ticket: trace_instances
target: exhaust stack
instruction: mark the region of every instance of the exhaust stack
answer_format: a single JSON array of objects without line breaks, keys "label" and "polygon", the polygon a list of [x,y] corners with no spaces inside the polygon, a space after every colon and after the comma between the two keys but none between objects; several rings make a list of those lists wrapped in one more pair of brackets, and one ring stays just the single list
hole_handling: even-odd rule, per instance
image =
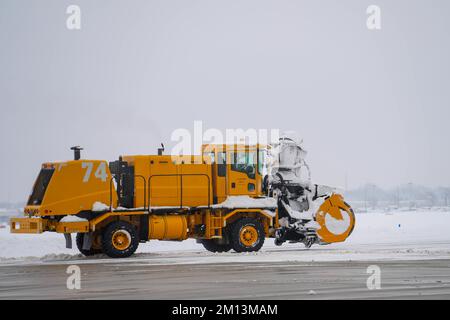
[{"label": "exhaust stack", "polygon": [[163,155],[163,153],[165,149],[164,145],[165,144],[161,143],[161,148],[158,148],[157,151],[159,156]]},{"label": "exhaust stack", "polygon": [[81,152],[80,151],[84,149],[79,146],[74,146],[70,148],[70,149],[74,151],[74,160],[80,160],[81,154]]}]

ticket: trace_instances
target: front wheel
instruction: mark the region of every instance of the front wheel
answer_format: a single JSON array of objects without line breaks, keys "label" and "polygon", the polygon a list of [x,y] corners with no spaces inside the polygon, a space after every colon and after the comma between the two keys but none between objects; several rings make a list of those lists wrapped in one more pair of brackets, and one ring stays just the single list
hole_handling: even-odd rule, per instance
[{"label": "front wheel", "polygon": [[264,228],[261,222],[256,219],[252,218],[243,218],[232,224],[231,230],[230,237],[232,248],[237,252],[253,252],[258,251],[263,246],[265,238]]},{"label": "front wheel", "polygon": [[107,225],[103,232],[102,237],[102,248],[104,253],[110,257],[115,258],[123,258],[131,256],[136,250],[139,244],[139,240],[136,228],[132,225],[124,221],[115,221]]}]

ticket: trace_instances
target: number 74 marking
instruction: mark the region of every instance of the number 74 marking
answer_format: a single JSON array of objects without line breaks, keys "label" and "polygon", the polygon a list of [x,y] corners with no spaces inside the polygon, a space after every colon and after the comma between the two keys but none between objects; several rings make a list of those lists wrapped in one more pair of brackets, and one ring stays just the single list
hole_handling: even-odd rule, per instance
[{"label": "number 74 marking", "polygon": [[[101,162],[97,168],[94,174],[95,177],[102,180],[104,183],[107,179],[106,166],[106,162]],[[82,164],[82,168],[87,168],[87,169],[83,178],[83,182],[85,183],[89,181],[94,166],[94,162],[83,162]]]}]

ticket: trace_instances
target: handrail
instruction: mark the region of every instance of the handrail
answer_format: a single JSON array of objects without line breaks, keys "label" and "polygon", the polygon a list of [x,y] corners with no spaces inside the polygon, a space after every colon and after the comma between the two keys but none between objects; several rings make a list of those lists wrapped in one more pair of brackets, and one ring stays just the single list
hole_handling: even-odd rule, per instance
[{"label": "handrail", "polygon": [[112,183],[114,179],[114,175],[112,175],[110,179],[109,185],[110,187],[110,201],[109,203],[110,211],[112,211],[112,200],[113,202],[112,198],[113,200],[112,193]]},{"label": "handrail", "polygon": [[[140,175],[134,175],[134,177],[137,177],[142,178],[144,186],[144,202],[143,207],[144,205],[144,209],[145,211],[146,201],[147,203],[146,194],[147,193],[146,186],[147,188],[146,178],[144,176]],[[135,187],[136,189],[136,184]]]},{"label": "handrail", "polygon": [[[134,175],[135,178],[141,178],[144,183],[144,210],[146,209],[150,212],[151,202],[151,182],[152,178],[157,177],[169,177],[171,176],[176,177],[180,177],[180,208],[184,207],[183,206],[183,176],[203,176],[207,178],[208,188],[208,209],[211,205],[211,179],[209,175],[205,174],[157,174],[152,176],[151,174],[147,181],[144,176],[140,175]],[[109,208],[111,212],[113,208],[112,184],[114,180],[117,175],[113,174],[110,180],[110,197]],[[123,173],[119,176],[125,175],[129,175],[129,173]]]},{"label": "handrail", "polygon": [[[142,178],[144,187],[144,208],[145,210],[147,200],[146,198],[147,192],[146,187],[147,189],[147,185],[145,177],[141,175],[133,175],[134,178]],[[117,174],[113,174],[110,180],[110,207],[110,211],[112,211],[112,204],[113,200],[112,193],[112,183]],[[121,173],[120,176],[129,175],[129,173]],[[117,195],[118,197],[120,196],[118,195]]]}]

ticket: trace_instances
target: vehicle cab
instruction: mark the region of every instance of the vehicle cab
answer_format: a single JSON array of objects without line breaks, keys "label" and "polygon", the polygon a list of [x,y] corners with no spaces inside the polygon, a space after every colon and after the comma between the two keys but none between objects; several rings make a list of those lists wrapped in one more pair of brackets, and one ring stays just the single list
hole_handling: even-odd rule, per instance
[{"label": "vehicle cab", "polygon": [[215,203],[219,203],[225,200],[228,195],[246,195],[254,197],[263,195],[262,189],[263,179],[266,173],[265,155],[266,153],[265,148],[261,145],[249,145],[237,144],[233,145],[221,144],[204,144],[202,147],[202,154],[211,158],[213,175],[213,186],[214,190],[213,194],[216,195]]}]

